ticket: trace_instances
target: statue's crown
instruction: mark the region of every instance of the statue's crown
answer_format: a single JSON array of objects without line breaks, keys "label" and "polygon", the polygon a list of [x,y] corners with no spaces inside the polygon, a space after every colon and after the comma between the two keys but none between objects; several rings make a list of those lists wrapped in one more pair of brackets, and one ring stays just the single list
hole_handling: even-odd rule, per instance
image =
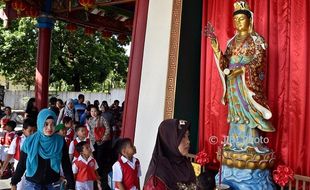
[{"label": "statue's crown", "polygon": [[237,0],[234,4],[234,12],[240,10],[245,10],[250,11],[248,4],[245,0]]}]

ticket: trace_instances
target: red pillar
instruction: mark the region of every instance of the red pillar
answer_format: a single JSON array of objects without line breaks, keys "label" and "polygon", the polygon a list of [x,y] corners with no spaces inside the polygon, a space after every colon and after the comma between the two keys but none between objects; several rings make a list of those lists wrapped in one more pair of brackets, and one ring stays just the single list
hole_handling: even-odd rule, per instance
[{"label": "red pillar", "polygon": [[49,67],[50,63],[51,45],[51,34],[54,23],[53,19],[47,16],[43,15],[38,18],[39,37],[38,41],[37,58],[36,75],[35,96],[36,100],[36,104],[39,110],[48,106],[48,100],[49,78]]},{"label": "red pillar", "polygon": [[125,106],[123,118],[122,136],[130,138],[134,140],[135,129],[137,112],[138,105],[140,84],[142,64],[146,29],[147,17],[148,10],[149,0],[137,0],[136,3],[134,21],[132,37],[131,49],[130,56],[126,89]]}]

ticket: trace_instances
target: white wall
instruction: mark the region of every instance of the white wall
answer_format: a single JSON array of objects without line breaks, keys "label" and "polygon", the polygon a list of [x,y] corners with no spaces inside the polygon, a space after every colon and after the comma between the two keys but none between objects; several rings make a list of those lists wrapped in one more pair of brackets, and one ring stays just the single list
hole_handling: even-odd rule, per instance
[{"label": "white wall", "polygon": [[[56,95],[55,92],[49,92],[50,97],[54,96],[61,99],[65,102],[68,98],[76,99],[80,93],[85,95],[85,101],[88,100],[93,104],[94,100],[99,100],[100,104],[103,100],[107,101],[110,106],[116,99],[120,101],[120,104],[124,101],[125,97],[125,89],[111,89],[111,90],[110,94],[99,93],[83,92],[58,92]],[[27,101],[30,99],[28,98],[34,97],[34,91],[14,91],[6,90],[4,98],[4,105],[12,107],[12,109],[19,110],[25,110]]]},{"label": "white wall", "polygon": [[164,108],[166,88],[167,71],[168,67],[169,46],[173,0],[150,0],[149,5],[147,25],[143,60],[141,80],[137,116],[135,135],[135,144],[137,148],[137,156],[140,160],[142,169],[142,178],[140,179],[142,184],[144,183],[144,179],[153,150],[157,133],[158,126],[164,117]]}]

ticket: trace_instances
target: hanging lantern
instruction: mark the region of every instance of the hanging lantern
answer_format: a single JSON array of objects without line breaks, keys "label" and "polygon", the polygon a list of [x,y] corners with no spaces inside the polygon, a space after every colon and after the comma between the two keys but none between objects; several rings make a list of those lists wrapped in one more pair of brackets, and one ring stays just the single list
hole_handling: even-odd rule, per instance
[{"label": "hanging lantern", "polygon": [[19,0],[13,0],[11,3],[12,8],[17,11],[18,16],[22,11],[24,11],[26,9],[26,5],[23,1]]},{"label": "hanging lantern", "polygon": [[112,33],[108,31],[102,31],[102,37],[107,39],[108,38],[112,37]]},{"label": "hanging lantern", "polygon": [[95,2],[95,0],[79,0],[79,3],[84,7],[87,12],[88,10],[88,9],[94,6]]},{"label": "hanging lantern", "polygon": [[77,26],[74,24],[70,23],[68,24],[67,24],[65,28],[69,31],[72,32],[76,31],[77,30]]},{"label": "hanging lantern", "polygon": [[93,28],[86,27],[84,30],[84,34],[88,36],[93,35],[95,31],[94,30]]},{"label": "hanging lantern", "polygon": [[27,7],[25,10],[25,15],[30,17],[35,18],[39,15],[39,11],[33,7]]}]

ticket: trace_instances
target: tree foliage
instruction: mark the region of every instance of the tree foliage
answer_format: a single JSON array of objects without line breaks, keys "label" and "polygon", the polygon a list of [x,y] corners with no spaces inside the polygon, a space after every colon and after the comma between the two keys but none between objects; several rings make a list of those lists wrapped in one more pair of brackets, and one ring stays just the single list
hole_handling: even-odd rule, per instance
[{"label": "tree foliage", "polygon": [[[118,77],[113,78],[122,82],[126,80],[128,58],[125,53],[125,49],[114,37],[107,39],[102,38],[99,33],[89,36],[85,35],[81,28],[74,32],[70,32],[65,29],[65,23],[60,22],[56,22],[52,35],[52,46],[49,84],[58,83],[62,81],[73,88],[69,90],[79,91],[84,90],[92,91],[97,89],[99,84],[102,84],[111,73]],[[21,83],[28,86],[34,85],[36,58],[38,35],[38,29],[34,26],[35,20],[28,18],[23,18],[17,21],[14,21],[9,29],[0,28],[0,70],[4,75],[16,83]]]},{"label": "tree foliage", "polygon": [[0,29],[0,65],[1,73],[5,76],[10,79],[15,83],[23,84],[28,87],[34,84],[36,59],[37,30],[32,27],[28,27],[34,25],[33,20],[23,19],[18,22],[20,23],[12,22],[12,30],[8,30]]}]

